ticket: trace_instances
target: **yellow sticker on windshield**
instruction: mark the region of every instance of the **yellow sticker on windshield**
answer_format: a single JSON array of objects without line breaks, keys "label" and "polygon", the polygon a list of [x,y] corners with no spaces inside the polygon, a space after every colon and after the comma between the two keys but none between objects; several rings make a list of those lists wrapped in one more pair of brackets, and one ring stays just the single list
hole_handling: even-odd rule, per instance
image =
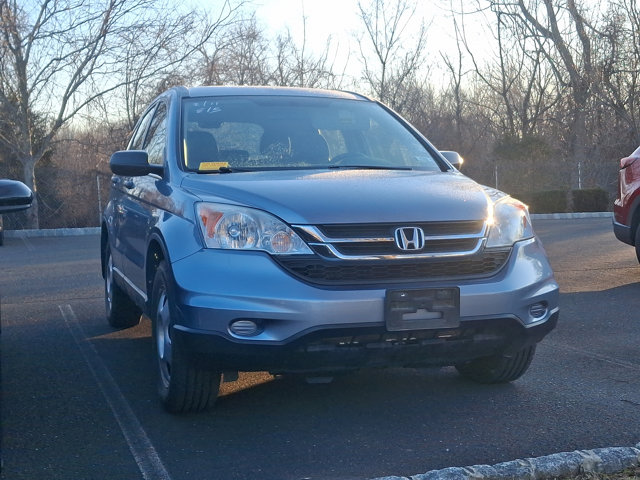
[{"label": "yellow sticker on windshield", "polygon": [[227,162],[202,162],[199,166],[199,170],[216,170],[222,168],[229,167],[229,163]]}]

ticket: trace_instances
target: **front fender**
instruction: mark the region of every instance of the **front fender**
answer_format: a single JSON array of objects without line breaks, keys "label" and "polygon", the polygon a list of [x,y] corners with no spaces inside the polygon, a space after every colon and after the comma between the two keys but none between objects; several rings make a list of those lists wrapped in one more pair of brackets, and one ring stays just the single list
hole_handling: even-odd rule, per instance
[{"label": "front fender", "polygon": [[164,257],[170,265],[171,264],[184,258],[194,254],[202,249],[203,245],[199,228],[194,222],[193,219],[164,212],[164,218],[153,227],[150,231],[147,244],[151,245],[154,241],[158,243],[162,246]]},{"label": "front fender", "polygon": [[170,267],[174,263],[194,254],[203,248],[200,233],[197,226],[189,219],[180,216],[165,214],[165,218],[154,227],[149,234],[145,268],[147,303],[150,299],[156,271],[160,262],[164,259]]}]

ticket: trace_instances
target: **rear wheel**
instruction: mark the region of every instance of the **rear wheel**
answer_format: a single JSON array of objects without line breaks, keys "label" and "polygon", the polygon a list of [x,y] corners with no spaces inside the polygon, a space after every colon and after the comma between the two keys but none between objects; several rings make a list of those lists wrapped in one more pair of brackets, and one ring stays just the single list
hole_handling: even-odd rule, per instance
[{"label": "rear wheel", "polygon": [[634,242],[636,255],[639,263],[640,261],[640,225],[638,225],[637,229],[636,229]]},{"label": "rear wheel", "polygon": [[487,384],[506,383],[516,380],[524,374],[530,365],[535,353],[535,345],[521,349],[514,354],[508,355],[505,354],[482,358],[456,365],[458,372],[464,376],[479,383]]},{"label": "rear wheel", "polygon": [[212,407],[218,395],[221,378],[221,373],[217,371],[204,369],[194,364],[182,349],[179,343],[173,342],[172,335],[172,329],[175,317],[174,313],[175,303],[170,270],[164,261],[159,264],[155,277],[153,288],[153,335],[159,375],[158,389],[161,400],[166,410],[172,413],[195,412],[206,410]]},{"label": "rear wheel", "polygon": [[119,286],[114,282],[114,269],[112,257],[109,246],[107,245],[105,255],[105,267],[104,278],[105,302],[106,314],[108,322],[112,327],[119,328],[125,328],[137,325],[140,321],[141,311]]}]

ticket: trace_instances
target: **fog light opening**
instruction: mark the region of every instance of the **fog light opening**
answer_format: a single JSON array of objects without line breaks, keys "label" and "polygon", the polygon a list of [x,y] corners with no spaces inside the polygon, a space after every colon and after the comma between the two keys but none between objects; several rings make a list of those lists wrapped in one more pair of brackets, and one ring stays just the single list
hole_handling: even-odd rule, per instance
[{"label": "fog light opening", "polygon": [[235,320],[229,325],[229,330],[232,334],[243,337],[250,337],[258,335],[263,332],[263,328],[261,323],[259,320],[243,319]]},{"label": "fog light opening", "polygon": [[529,308],[529,313],[532,318],[537,320],[542,318],[546,315],[548,311],[548,307],[546,302],[537,302],[539,303],[532,304]]}]

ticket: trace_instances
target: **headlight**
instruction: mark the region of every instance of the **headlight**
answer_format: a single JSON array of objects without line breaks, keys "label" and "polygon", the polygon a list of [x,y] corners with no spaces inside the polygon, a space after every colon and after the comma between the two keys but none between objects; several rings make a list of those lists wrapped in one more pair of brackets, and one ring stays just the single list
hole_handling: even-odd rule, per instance
[{"label": "headlight", "polygon": [[489,226],[489,234],[487,243],[487,247],[501,247],[512,246],[515,242],[533,237],[534,233],[528,212],[527,206],[521,202],[508,196],[504,196],[493,204],[493,208],[488,220]]},{"label": "headlight", "polygon": [[293,230],[277,218],[263,211],[231,205],[212,203],[197,203],[196,208],[197,219],[207,248],[246,250],[259,250],[274,254],[312,254],[311,250]]}]

